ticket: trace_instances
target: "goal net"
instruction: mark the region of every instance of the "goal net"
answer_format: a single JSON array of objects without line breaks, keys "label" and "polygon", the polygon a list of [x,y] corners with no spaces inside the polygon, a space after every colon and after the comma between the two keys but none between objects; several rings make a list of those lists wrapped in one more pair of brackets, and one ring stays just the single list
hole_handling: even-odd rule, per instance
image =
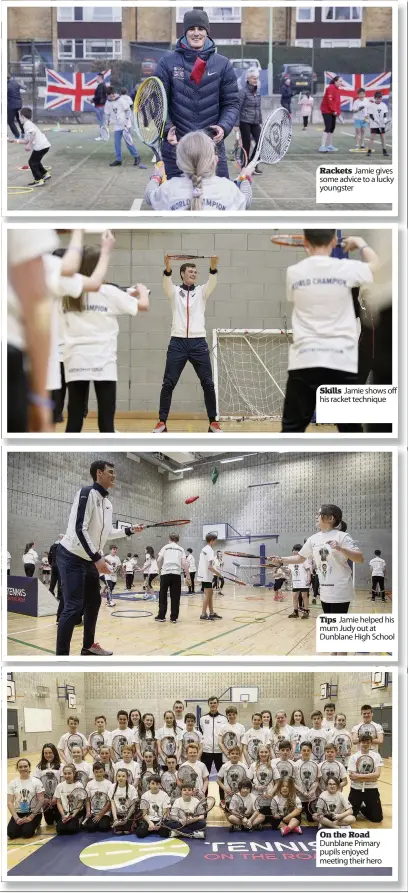
[{"label": "goal net", "polygon": [[278,420],[281,418],[287,377],[289,346],[291,342],[291,331],[275,329],[251,330],[227,329],[214,329],[213,334],[213,348],[214,380],[217,398],[218,412],[220,420],[252,418]]}]

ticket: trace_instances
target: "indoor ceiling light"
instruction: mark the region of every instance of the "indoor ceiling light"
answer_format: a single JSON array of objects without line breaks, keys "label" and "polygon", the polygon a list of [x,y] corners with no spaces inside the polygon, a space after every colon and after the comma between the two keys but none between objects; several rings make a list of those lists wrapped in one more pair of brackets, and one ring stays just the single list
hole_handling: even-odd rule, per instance
[{"label": "indoor ceiling light", "polygon": [[244,459],[244,457],[238,457],[234,458],[224,459],[220,460],[220,463],[223,464],[234,462],[243,461]]}]

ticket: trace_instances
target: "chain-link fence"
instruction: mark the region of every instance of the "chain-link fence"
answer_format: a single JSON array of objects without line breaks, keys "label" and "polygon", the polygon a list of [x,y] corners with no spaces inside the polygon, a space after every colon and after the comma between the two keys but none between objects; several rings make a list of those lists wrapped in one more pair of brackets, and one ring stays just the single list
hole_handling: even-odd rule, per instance
[{"label": "chain-link fence", "polygon": [[[374,46],[358,47],[303,47],[280,43],[272,45],[271,58],[268,44],[217,44],[217,52],[229,58],[235,70],[239,86],[245,83],[245,72],[250,67],[258,67],[261,93],[265,97],[273,95],[265,104],[272,106],[278,103],[284,77],[290,77],[293,93],[299,94],[308,90],[318,99],[324,93],[324,72],[371,75],[391,71],[392,65],[392,42],[385,42]],[[72,111],[67,105],[60,108],[43,108],[46,91],[46,68],[52,68],[61,74],[94,73],[104,70],[111,70],[110,82],[118,89],[125,87],[130,95],[134,95],[143,78],[154,75],[158,61],[165,54],[173,50],[174,46],[131,42],[129,46],[129,60],[110,59],[108,51],[99,53],[97,58],[85,60],[46,60],[35,41],[26,44],[25,51],[19,61],[9,62],[8,71],[21,85],[23,104],[31,106],[35,120],[53,117],[62,120],[72,118],[85,121],[92,115],[91,111],[79,113]],[[267,69],[271,60],[270,76]]]}]

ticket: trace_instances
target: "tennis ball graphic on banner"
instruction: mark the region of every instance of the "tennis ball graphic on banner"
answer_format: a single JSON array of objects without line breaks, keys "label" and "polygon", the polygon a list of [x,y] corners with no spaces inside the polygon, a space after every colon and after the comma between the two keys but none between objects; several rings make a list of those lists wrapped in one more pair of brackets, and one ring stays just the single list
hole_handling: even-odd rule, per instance
[{"label": "tennis ball graphic on banner", "polygon": [[79,857],[81,862],[88,867],[98,871],[112,871],[132,874],[166,868],[187,857],[190,851],[189,846],[185,842],[178,839],[158,839],[140,842],[133,842],[128,839],[122,840],[113,838],[93,843],[82,850]]}]

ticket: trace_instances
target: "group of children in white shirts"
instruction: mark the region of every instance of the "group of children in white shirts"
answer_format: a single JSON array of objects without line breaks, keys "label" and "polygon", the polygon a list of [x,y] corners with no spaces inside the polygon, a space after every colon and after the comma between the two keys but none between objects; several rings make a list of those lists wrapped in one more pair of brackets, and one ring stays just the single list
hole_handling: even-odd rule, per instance
[{"label": "group of children in white shirts", "polygon": [[[10,838],[33,836],[41,823],[41,811],[47,825],[56,827],[57,834],[74,834],[80,831],[106,831],[111,828],[118,834],[135,833],[138,838],[156,832],[164,836],[205,837],[205,817],[195,818],[196,806],[207,798],[210,770],[215,762],[220,801],[231,831],[270,825],[285,835],[292,832],[302,833],[301,818],[304,813],[308,823],[337,827],[352,824],[360,814],[372,823],[381,823],[383,816],[378,784],[383,762],[378,750],[384,736],[382,726],[374,721],[371,705],[363,704],[360,721],[349,732],[345,713],[336,712],[335,703],[325,704],[324,713],[317,709],[312,712],[308,727],[301,709],[294,709],[289,720],[285,710],[278,711],[273,719],[268,709],[253,713],[249,730],[239,721],[237,708],[231,705],[224,716],[218,712],[218,699],[209,698],[210,712],[201,717],[197,726],[195,713],[184,713],[184,704],[180,700],[164,713],[162,726],[156,730],[154,714],[119,710],[117,716],[118,728],[108,732],[106,716],[95,716],[95,730],[88,737],[79,731],[79,719],[73,715],[67,719],[68,729],[57,744],[44,743],[39,763],[32,773],[29,759],[22,757],[17,762],[18,777],[8,784],[8,805],[11,816],[7,831]],[[163,822],[174,810],[180,810],[191,817],[187,828]],[[33,800],[39,801],[41,809],[34,810]],[[349,782],[350,788],[347,798],[343,790]]]},{"label": "group of children in white shirts", "polygon": [[[377,90],[372,98],[367,97],[365,89],[361,88],[357,92],[357,96],[352,105],[353,120],[355,135],[355,146],[353,151],[366,151],[368,156],[372,154],[375,136],[379,135],[384,156],[388,155],[385,137],[386,127],[389,120],[389,112],[387,104],[383,100],[383,94]],[[303,131],[307,130],[308,124],[312,117],[314,102],[313,96],[308,92],[299,94],[299,106],[303,124]],[[370,130],[370,140],[367,147],[365,143],[366,128]]]}]

